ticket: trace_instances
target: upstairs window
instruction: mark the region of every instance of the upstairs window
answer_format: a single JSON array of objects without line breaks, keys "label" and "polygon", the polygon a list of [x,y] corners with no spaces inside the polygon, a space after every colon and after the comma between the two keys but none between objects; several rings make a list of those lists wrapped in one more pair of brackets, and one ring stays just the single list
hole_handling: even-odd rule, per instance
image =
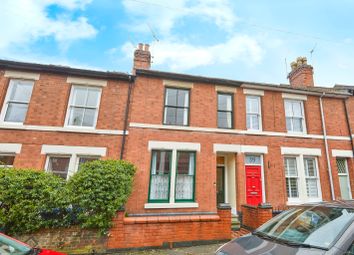
[{"label": "upstairs window", "polygon": [[250,130],[261,130],[261,114],[260,97],[258,96],[247,96],[246,99],[246,117],[247,129]]},{"label": "upstairs window", "polygon": [[233,96],[230,94],[218,93],[218,127],[221,128],[233,128]]},{"label": "upstairs window", "polygon": [[8,89],[3,108],[2,116],[2,120],[5,122],[19,123],[23,123],[26,117],[27,112],[32,92],[34,82],[26,80],[10,80],[9,88]]},{"label": "upstairs window", "polygon": [[189,89],[166,88],[165,93],[164,117],[163,124],[170,125],[174,125],[187,126],[189,123]]},{"label": "upstairs window", "polygon": [[66,124],[67,126],[94,127],[96,126],[97,119],[101,94],[101,89],[95,87],[73,86],[71,92],[68,109]]},{"label": "upstairs window", "polygon": [[305,127],[305,121],[304,114],[303,101],[299,100],[285,100],[285,107],[286,123],[287,131],[290,132],[295,132],[302,133],[306,132]]}]

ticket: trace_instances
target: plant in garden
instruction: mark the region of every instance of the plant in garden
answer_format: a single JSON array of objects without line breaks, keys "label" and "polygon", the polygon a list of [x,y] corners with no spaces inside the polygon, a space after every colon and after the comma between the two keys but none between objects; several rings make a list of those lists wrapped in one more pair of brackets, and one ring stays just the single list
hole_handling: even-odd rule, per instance
[{"label": "plant in garden", "polygon": [[126,202],[131,192],[133,180],[136,169],[134,165],[128,162],[120,160],[98,160],[85,163],[81,166],[79,171],[67,182],[67,187],[71,202],[74,207],[79,209],[77,212],[77,218],[83,228],[98,228],[103,232],[111,226],[112,219],[115,215],[116,211],[122,207]]},{"label": "plant in garden", "polygon": [[65,207],[66,202],[63,193],[65,193],[65,181],[58,177],[41,171],[28,169],[12,169],[0,168],[0,227],[10,233],[26,233],[35,231],[43,227],[68,225],[62,218],[59,222],[42,221],[41,212],[60,206]]}]

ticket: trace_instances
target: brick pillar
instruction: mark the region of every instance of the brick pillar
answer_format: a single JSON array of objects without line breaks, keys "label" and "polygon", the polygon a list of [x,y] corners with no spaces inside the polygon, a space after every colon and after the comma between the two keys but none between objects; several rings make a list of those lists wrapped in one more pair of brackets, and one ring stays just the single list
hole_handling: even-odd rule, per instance
[{"label": "brick pillar", "polygon": [[229,204],[225,203],[223,204],[219,204],[218,207],[218,214],[220,218],[222,229],[223,237],[221,238],[227,239],[231,239],[231,207]]},{"label": "brick pillar", "polygon": [[272,213],[273,207],[269,204],[262,204],[258,206],[254,206],[245,204],[246,205],[242,205],[241,209],[242,213],[242,226],[248,229],[253,230],[257,228],[272,218]]}]

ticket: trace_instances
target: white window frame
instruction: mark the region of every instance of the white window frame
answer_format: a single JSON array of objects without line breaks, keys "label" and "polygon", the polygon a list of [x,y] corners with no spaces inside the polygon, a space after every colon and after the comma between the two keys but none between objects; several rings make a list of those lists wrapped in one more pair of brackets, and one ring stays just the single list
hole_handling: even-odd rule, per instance
[{"label": "white window frame", "polygon": [[35,83],[35,81],[33,80],[23,79],[13,78],[11,79],[10,79],[6,92],[5,100],[4,101],[0,116],[0,123],[3,124],[10,125],[23,126],[25,120],[22,122],[17,122],[5,121],[5,117],[7,112],[10,99],[10,96],[13,85],[12,85],[14,81],[21,81],[32,82],[32,88],[31,95],[27,104],[27,110],[25,118],[26,119],[27,114],[31,99]]},{"label": "white window frame", "polygon": [[[52,173],[52,170],[49,170],[49,166],[50,158],[54,158],[52,157],[59,158],[69,158],[69,163],[68,168],[66,181],[67,180],[69,179],[69,176],[71,164],[72,159],[71,161],[72,156],[69,154],[48,154],[46,158],[45,169],[46,172],[51,173]],[[53,174],[55,174],[54,172]]]},{"label": "white window frame", "polygon": [[[261,97],[260,95],[246,95],[246,127],[247,125],[247,118],[248,114],[253,115],[258,115],[258,121],[259,129],[251,128],[247,127],[247,130],[252,131],[262,131],[262,120]],[[258,100],[258,113],[248,112],[247,111],[247,100],[250,98],[254,98]]]},{"label": "white window frame", "polygon": [[[288,133],[297,134],[306,134],[307,132],[306,122],[305,117],[304,104],[304,100],[294,99],[285,98],[284,101],[285,122],[286,128]],[[303,116],[288,116],[286,114],[286,102],[300,102],[301,106],[301,109]],[[287,128],[286,121],[287,117],[293,118],[294,117],[299,118],[301,117],[301,121],[303,129],[302,131],[293,131],[293,122],[291,122],[291,126],[292,126],[291,130],[288,130]]]},{"label": "white window frame", "polygon": [[[298,187],[299,197],[297,198],[292,198],[288,197],[288,201],[287,204],[289,205],[293,205],[310,202],[318,202],[322,201],[322,194],[320,176],[319,174],[318,159],[317,157],[313,155],[303,154],[283,154],[283,158],[290,157],[295,157],[296,159],[297,166],[298,180]],[[304,162],[304,158],[313,158],[315,161],[316,172],[317,176],[317,180],[318,196],[317,198],[309,197],[307,196],[306,179],[305,169]],[[285,178],[285,170],[283,166],[284,176]]]},{"label": "white window frame", "polygon": [[49,163],[49,157],[61,157],[68,156],[70,157],[68,173],[67,178],[68,179],[77,172],[79,164],[79,157],[91,157],[100,158],[106,156],[106,147],[94,147],[74,146],[52,145],[43,145],[42,147],[41,154],[47,155],[46,156],[45,171],[50,172],[48,169]]},{"label": "white window frame", "polygon": [[345,161],[345,168],[346,172],[345,174],[341,173],[340,174],[338,170],[337,172],[339,177],[340,176],[345,176],[349,177],[347,179],[347,183],[349,191],[349,199],[350,199],[354,198],[352,196],[352,192],[350,182],[350,177],[348,165],[348,158],[342,157],[337,157],[336,160],[339,159],[341,159]]},{"label": "white window frame", "polygon": [[[95,129],[96,127],[99,113],[101,100],[102,94],[102,88],[97,86],[85,85],[76,84],[72,84],[67,108],[65,121],[64,123],[64,127],[68,128],[79,129]],[[95,114],[93,126],[83,126],[69,125],[70,112],[70,108],[72,107],[76,107],[76,106],[72,104],[73,99],[74,95],[73,94],[74,88],[84,88],[86,89],[95,88],[99,90],[99,95],[96,108],[96,112]],[[93,107],[85,107],[85,109],[88,108],[93,109]]]},{"label": "white window frame", "polygon": [[[172,150],[171,165],[170,189],[169,202],[167,203],[146,203],[144,206],[145,209],[151,209],[174,208],[198,208],[199,204],[196,202],[175,202],[175,190],[177,167],[177,151],[190,152],[195,152],[195,157],[197,157],[197,154],[200,150],[200,143],[190,143],[176,142],[170,141],[172,142],[160,141],[149,141],[148,149],[149,151],[156,150]],[[196,175],[197,167],[195,164],[195,170],[194,174]],[[197,182],[194,182],[195,186]],[[193,188],[196,190],[196,187]],[[196,195],[194,198],[196,199]]]},{"label": "white window frame", "polygon": [[[15,161],[16,155],[16,153],[4,153],[0,151],[0,156],[12,156],[14,157],[14,161]],[[0,165],[0,168],[13,168],[13,165]]]}]

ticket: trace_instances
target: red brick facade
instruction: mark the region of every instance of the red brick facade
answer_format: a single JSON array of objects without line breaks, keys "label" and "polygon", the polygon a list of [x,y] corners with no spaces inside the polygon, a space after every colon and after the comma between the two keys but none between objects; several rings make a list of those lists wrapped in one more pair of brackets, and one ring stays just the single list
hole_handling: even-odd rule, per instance
[{"label": "red brick facade", "polygon": [[[9,153],[6,147],[10,144],[21,145],[15,156],[14,167],[30,167],[45,170],[48,154],[43,149],[43,145],[70,147],[71,153],[79,155],[84,154],[85,149],[105,148],[105,152],[100,158],[119,158],[122,147],[126,109],[129,91],[129,82],[133,82],[128,119],[127,133],[123,158],[134,163],[138,170],[135,177],[133,192],[126,206],[127,218],[120,212],[115,220],[107,246],[112,249],[145,246],[160,246],[166,243],[187,241],[227,239],[231,237],[230,210],[217,210],[217,166],[222,166],[227,173],[224,182],[225,202],[230,203],[234,214],[241,210],[241,205],[246,204],[249,193],[247,189],[246,156],[255,155],[260,157],[262,202],[266,202],[276,207],[294,203],[288,199],[284,163],[284,158],[289,155],[295,157],[303,163],[304,157],[309,156],[315,159],[319,183],[319,201],[332,199],[329,172],[331,168],[335,198],[341,198],[341,189],[337,168],[336,158],[346,158],[352,196],[354,196],[354,169],[352,153],[353,149],[351,138],[354,133],[354,97],[338,90],[313,87],[310,81],[291,80],[292,86],[263,85],[146,70],[150,68],[148,46],[143,45],[135,55],[136,70],[133,79],[129,75],[69,69],[31,66],[4,62],[0,66],[0,105],[2,110],[10,81],[13,77],[6,72],[11,71],[40,74],[39,79],[35,81],[25,120],[23,125],[9,125],[1,120],[0,127],[0,154]],[[195,151],[195,175],[193,200],[185,202],[150,203],[149,196],[152,150],[167,148],[175,153],[182,150]],[[65,125],[71,88],[76,83],[69,82],[68,76],[82,79],[83,85],[96,82],[102,90],[97,122],[94,128],[69,128]],[[166,87],[189,89],[189,122],[187,126],[163,125]],[[285,100],[295,100],[303,102],[305,133],[291,133],[287,131],[285,105]],[[218,91],[233,95],[233,129],[218,129]],[[246,99],[248,95],[258,96],[260,101],[261,131],[247,131],[246,112]],[[321,111],[321,100],[323,108],[326,136],[324,132]],[[326,137],[330,169],[327,164]],[[67,149],[53,154],[64,154]],[[345,105],[349,116],[348,126]]]}]

